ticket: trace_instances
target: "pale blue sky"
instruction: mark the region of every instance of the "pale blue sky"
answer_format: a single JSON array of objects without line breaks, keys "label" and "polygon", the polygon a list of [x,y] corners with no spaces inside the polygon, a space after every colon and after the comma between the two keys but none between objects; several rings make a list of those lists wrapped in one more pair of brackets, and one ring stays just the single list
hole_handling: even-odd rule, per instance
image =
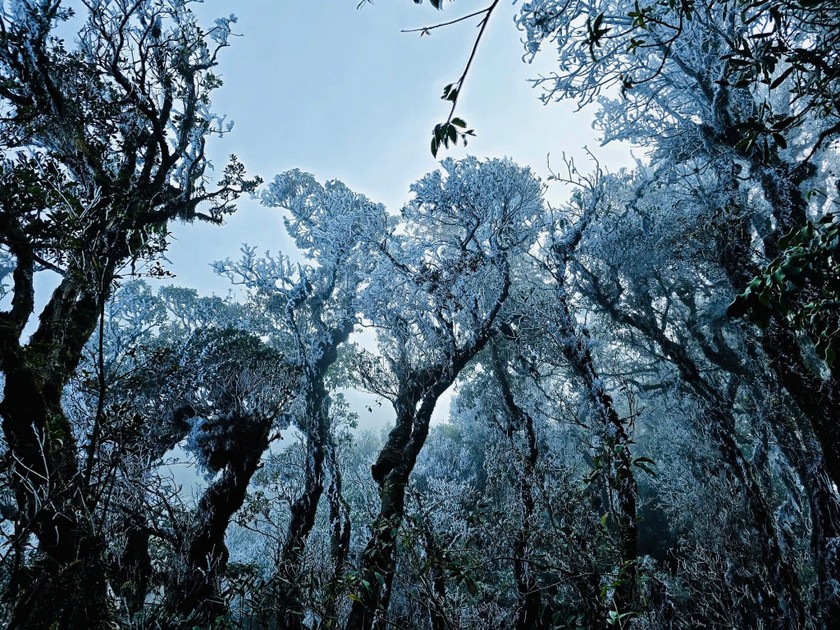
[{"label": "pale blue sky", "polygon": [[[443,86],[458,79],[476,32],[476,20],[434,31],[431,36],[400,33],[401,29],[430,25],[481,9],[487,1],[460,0],[438,13],[428,3],[418,6],[411,0],[384,0],[357,10],[355,0],[207,0],[198,10],[208,26],[215,17],[236,13],[238,19],[231,47],[222,53],[219,71],[225,83],[214,95],[214,108],[237,123],[228,137],[211,141],[210,152],[220,169],[228,153],[236,153],[252,172],[269,180],[277,173],[294,167],[314,173],[320,180],[336,178],[395,211],[409,198],[408,185],[437,166],[428,149],[433,125],[446,119],[449,104],[439,99]],[[611,170],[631,163],[628,147],[600,147],[588,112],[573,113],[573,104],[559,103],[544,106],[526,79],[551,70],[554,59],[550,52],[530,66],[522,61],[523,48],[512,18],[517,6],[502,3],[494,13],[459,103],[458,113],[478,133],[469,146],[439,154],[460,158],[469,152],[482,157],[508,156],[546,177],[546,154],[558,165],[563,151],[584,163],[583,145],[588,145]],[[273,251],[289,249],[277,211],[261,209],[255,201],[243,200],[238,213],[222,228],[195,224],[174,228],[176,238],[169,255],[177,282],[204,290],[226,291],[225,282],[212,278],[209,262],[236,254],[243,241]],[[559,199],[565,193],[555,186],[548,196]]]}]

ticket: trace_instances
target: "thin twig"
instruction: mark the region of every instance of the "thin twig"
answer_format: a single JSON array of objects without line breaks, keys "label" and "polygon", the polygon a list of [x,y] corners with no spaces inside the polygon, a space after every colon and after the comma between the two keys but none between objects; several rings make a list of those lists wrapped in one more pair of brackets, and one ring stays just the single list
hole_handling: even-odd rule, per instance
[{"label": "thin twig", "polygon": [[473,15],[484,13],[484,16],[479,24],[479,32],[475,40],[469,57],[467,63],[461,76],[456,83],[457,87],[457,91],[452,101],[452,105],[446,123],[448,126],[451,122],[460,96],[461,90],[475,57],[480,42],[482,38],[491,15],[493,11],[498,4],[500,0],[493,0],[492,4],[485,9]]},{"label": "thin twig", "polygon": [[420,32],[423,34],[435,29],[451,25],[464,21],[492,10],[492,7],[476,11],[470,14],[462,16],[453,20],[436,24],[431,26],[415,28],[413,29],[404,29],[399,32],[406,33]]}]

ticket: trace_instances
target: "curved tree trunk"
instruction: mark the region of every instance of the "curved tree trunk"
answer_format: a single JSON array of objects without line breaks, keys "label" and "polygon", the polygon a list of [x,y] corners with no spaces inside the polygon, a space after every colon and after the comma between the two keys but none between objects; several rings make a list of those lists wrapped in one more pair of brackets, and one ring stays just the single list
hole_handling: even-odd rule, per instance
[{"label": "curved tree trunk", "polygon": [[358,587],[345,630],[369,630],[376,624],[377,628],[385,628],[395,566],[395,545],[404,514],[405,491],[418,456],[428,435],[430,419],[438,399],[452,384],[469,361],[482,351],[495,332],[493,327],[499,313],[509,294],[511,282],[509,269],[505,260],[502,287],[495,304],[475,332],[475,336],[461,349],[453,348],[446,361],[425,369],[408,369],[396,374],[399,384],[397,396],[393,402],[396,413],[396,423],[371,469],[372,477],[379,487],[380,510],[371,527],[371,536],[361,557]]},{"label": "curved tree trunk", "polygon": [[542,628],[542,610],[541,593],[529,555],[532,536],[532,522],[535,512],[534,477],[539,456],[539,451],[532,417],[515,402],[508,378],[495,344],[492,349],[493,369],[502,391],[502,397],[510,420],[506,433],[510,439],[515,431],[521,430],[525,433],[526,450],[523,454],[514,446],[515,451],[522,461],[522,468],[519,486],[519,491],[521,510],[521,524],[516,533],[513,546],[514,566],[514,575],[517,591],[517,612],[516,630],[526,630]]},{"label": "curved tree trunk", "polygon": [[416,460],[428,434],[430,420],[436,402],[455,378],[434,378],[435,385],[421,396],[419,391],[406,392],[394,405],[397,412],[396,425],[372,468],[372,476],[379,486],[380,512],[371,525],[371,536],[362,555],[360,570],[359,588],[345,630],[370,630],[375,624],[379,627],[386,627],[385,617],[390,599],[390,592],[395,566],[395,544],[404,513],[405,490]]},{"label": "curved tree trunk", "polygon": [[224,540],[231,517],[240,509],[245,500],[248,486],[269,443],[268,436],[271,422],[267,422],[255,443],[242,449],[238,458],[228,463],[221,475],[203,494],[196,509],[195,521],[186,544],[182,567],[176,568],[171,578],[172,586],[167,597],[166,608],[187,621],[189,627],[197,623],[207,628],[218,617],[226,613],[226,605],[220,595],[220,581],[227,567],[228,553]]},{"label": "curved tree trunk", "polygon": [[593,279],[593,299],[616,321],[638,330],[657,345],[662,353],[677,369],[685,386],[703,404],[708,413],[703,428],[708,431],[713,447],[721,456],[725,474],[735,481],[744,493],[746,504],[758,533],[763,550],[763,561],[774,577],[774,586],[747,584],[746,588],[760,591],[763,605],[752,611],[756,619],[762,619],[772,627],[781,623],[790,623],[792,628],[802,623],[803,614],[801,597],[796,573],[782,551],[773,513],[747,459],[738,445],[735,436],[735,420],[717,390],[707,382],[685,347],[669,338],[656,324],[649,314],[644,315],[632,314],[622,310],[600,290],[597,279]]},{"label": "curved tree trunk", "polygon": [[[110,615],[105,590],[104,543],[94,530],[77,461],[76,443],[61,404],[62,390],[80,361],[82,349],[97,324],[98,302],[97,295],[83,291],[66,278],[56,290],[41,315],[39,327],[25,348],[19,342],[21,331],[5,327],[0,336],[0,354],[5,377],[4,396],[0,408],[3,430],[11,454],[10,482],[16,496],[23,527],[19,534],[26,537],[34,533],[38,540],[38,556],[36,562],[14,577],[9,595],[15,601],[11,627],[34,628],[105,622]],[[26,293],[16,270],[15,303],[20,305]]]},{"label": "curved tree trunk", "polygon": [[430,419],[439,398],[453,382],[468,361],[485,346],[491,333],[488,328],[468,349],[453,359],[452,364],[432,370],[402,375],[403,385],[394,406],[397,413],[396,424],[371,470],[373,478],[379,486],[380,512],[371,526],[371,536],[362,554],[359,585],[345,630],[368,630],[373,627],[385,628],[395,566],[395,545],[404,514],[405,491],[418,456],[428,435]]},{"label": "curved tree trunk", "polygon": [[600,437],[603,442],[607,473],[606,478],[609,492],[614,494],[616,501],[614,510],[612,496],[608,503],[617,526],[620,542],[620,556],[618,564],[618,577],[610,609],[622,614],[629,614],[634,611],[637,598],[638,525],[637,520],[638,488],[633,469],[631,446],[632,441],[596,369],[587,335],[576,323],[566,289],[566,271],[571,253],[578,246],[591,215],[587,214],[566,240],[551,247],[551,258],[548,265],[556,283],[554,290],[559,316],[556,326],[562,355],[583,383],[586,395],[594,410],[600,424]]},{"label": "curved tree trunk", "polygon": [[615,609],[619,614],[632,613],[635,609],[637,589],[638,531],[637,517],[638,489],[634,475],[630,447],[632,440],[614,406],[613,401],[598,375],[586,336],[577,329],[564,291],[558,297],[561,308],[561,321],[558,327],[563,343],[562,351],[564,356],[584,383],[586,393],[598,417],[607,465],[607,481],[610,493],[615,493],[616,507],[614,517],[617,522],[620,544],[620,551],[618,579],[610,609]]},{"label": "curved tree trunk", "polygon": [[353,322],[349,321],[341,327],[330,331],[327,342],[320,346],[318,359],[305,369],[308,388],[305,394],[306,415],[304,421],[306,444],[303,493],[291,505],[291,518],[279,565],[273,578],[280,626],[287,629],[301,628],[305,612],[301,588],[303,556],[307,539],[314,525],[318,507],[324,488],[325,460],[333,457],[332,480],[329,490],[333,544],[333,554],[336,570],[343,562],[349,540],[349,525],[346,530],[346,542],[340,525],[341,482],[340,473],[334,459],[334,450],[330,409],[330,396],[325,384],[327,372],[337,359],[339,346],[347,341],[353,329]]},{"label": "curved tree trunk", "polygon": [[302,628],[304,609],[302,583],[302,562],[307,538],[313,527],[324,484],[324,464],[325,456],[324,431],[328,431],[328,419],[319,417],[314,419],[318,426],[316,430],[309,431],[306,444],[304,490],[291,506],[291,518],[281,557],[280,564],[273,579],[278,590],[277,597],[278,612],[281,627],[291,629]]}]

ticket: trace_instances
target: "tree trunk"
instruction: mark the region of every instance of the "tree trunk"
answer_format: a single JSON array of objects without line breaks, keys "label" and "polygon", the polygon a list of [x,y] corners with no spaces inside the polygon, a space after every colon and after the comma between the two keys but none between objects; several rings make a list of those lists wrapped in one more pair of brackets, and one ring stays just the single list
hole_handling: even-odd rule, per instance
[{"label": "tree trunk", "polygon": [[774,577],[774,585],[746,584],[747,589],[760,591],[763,605],[753,610],[756,619],[762,619],[771,627],[784,623],[796,627],[802,623],[802,601],[796,574],[781,549],[773,513],[735,437],[735,421],[720,393],[706,381],[685,347],[669,338],[655,323],[651,317],[631,314],[620,309],[596,287],[592,298],[616,321],[635,328],[656,344],[662,353],[677,369],[684,384],[703,405],[707,411],[707,421],[702,428],[708,431],[714,448],[721,456],[725,474],[734,480],[743,491],[748,509],[758,533],[763,552],[763,562]]},{"label": "tree trunk", "polygon": [[[615,493],[617,507],[612,515],[617,524],[620,541],[620,554],[616,584],[611,608],[620,614],[631,613],[635,607],[637,591],[638,529],[637,519],[638,487],[634,474],[630,446],[632,441],[614,406],[612,399],[598,375],[587,335],[577,326],[566,289],[566,271],[572,251],[576,248],[591,217],[587,214],[566,240],[553,245],[548,266],[556,283],[554,291],[559,317],[556,323],[561,352],[585,387],[586,395],[597,415],[601,431],[600,438],[605,446],[606,480],[610,494]],[[614,509],[611,495],[607,506]]]},{"label": "tree trunk", "polygon": [[56,290],[41,316],[40,325],[26,348],[19,346],[19,333],[4,331],[0,349],[5,377],[4,397],[0,407],[3,429],[12,459],[10,478],[23,522],[22,537],[34,533],[38,540],[38,556],[34,564],[15,577],[10,595],[15,599],[12,627],[35,628],[106,622],[109,616],[105,587],[104,542],[94,529],[78,469],[76,446],[70,425],[61,407],[61,396],[64,386],[80,360],[82,349],[97,323],[97,297],[79,290],[66,278]]},{"label": "tree trunk", "polygon": [[[519,484],[519,492],[521,515],[521,523],[515,535],[513,547],[514,576],[517,590],[517,615],[516,630],[528,630],[541,627],[541,594],[530,559],[530,547],[532,523],[535,507],[533,484],[539,453],[532,417],[515,402],[505,367],[500,358],[497,346],[493,344],[492,351],[493,369],[501,390],[504,403],[509,419],[507,434],[517,456],[522,461],[522,468]],[[514,443],[513,434],[520,429],[525,433],[526,451],[522,454]]]},{"label": "tree trunk", "polygon": [[395,426],[372,469],[373,476],[379,487],[380,511],[371,527],[371,536],[362,555],[359,585],[345,630],[369,630],[376,624],[377,628],[386,626],[385,617],[388,607],[395,565],[395,544],[404,513],[405,490],[418,455],[427,437],[430,419],[437,400],[450,384],[452,379],[441,382],[423,397],[419,409],[409,401],[396,405],[398,413]]},{"label": "tree trunk", "polygon": [[428,435],[430,419],[438,399],[456,379],[461,371],[486,345],[494,333],[493,325],[509,294],[511,282],[507,263],[505,259],[502,287],[495,304],[475,331],[475,336],[464,348],[453,350],[446,360],[434,366],[417,370],[409,369],[397,375],[400,389],[393,403],[396,413],[396,424],[370,471],[379,488],[380,511],[371,527],[372,532],[361,559],[358,587],[345,630],[369,630],[376,624],[377,628],[385,628],[395,565],[395,544],[404,513],[405,490],[417,459]]},{"label": "tree trunk", "polygon": [[[810,368],[804,358],[797,334],[786,319],[775,315],[766,330],[758,334],[759,342],[779,382],[809,421],[822,448],[826,470],[835,486],[840,488],[840,387],[834,376],[824,380]],[[791,229],[805,223],[807,204],[800,191],[798,179],[787,175],[781,165],[771,168],[758,163],[752,166],[759,171],[761,184],[768,201],[773,209],[777,225],[764,239],[765,255],[771,258],[777,255],[777,241]],[[753,263],[749,229],[743,218],[724,226],[723,245],[716,255],[735,291],[743,291],[747,285],[761,270]],[[737,180],[732,175],[726,175],[725,188],[730,192],[735,216],[743,215],[743,211],[734,196],[738,186]]]},{"label": "tree trunk", "polygon": [[341,471],[337,457],[336,447],[332,434],[328,445],[326,462],[330,475],[330,484],[327,491],[329,507],[330,537],[331,555],[333,566],[333,573],[332,578],[326,586],[324,616],[333,627],[337,627],[337,607],[336,596],[340,591],[340,581],[349,554],[351,534],[350,508],[343,495]]},{"label": "tree trunk", "polygon": [[328,430],[328,420],[320,417],[314,420],[321,426],[318,430],[309,432],[306,445],[304,491],[291,505],[291,518],[280,564],[273,579],[278,590],[277,599],[281,627],[290,629],[302,628],[304,612],[302,584],[302,558],[308,536],[314,525],[317,510],[323,490],[325,449],[323,438],[324,430]]},{"label": "tree trunk", "polygon": [[[342,326],[329,332],[329,341],[318,347],[319,355],[313,363],[307,366],[306,377],[309,387],[305,394],[306,414],[304,419],[306,439],[304,490],[291,506],[291,518],[280,562],[273,579],[277,593],[278,616],[282,627],[290,630],[302,627],[305,612],[301,588],[302,574],[302,561],[307,539],[314,525],[318,507],[324,488],[324,469],[325,459],[335,456],[330,411],[330,397],[325,384],[327,372],[337,359],[339,346],[347,341],[353,329],[353,322],[349,321]],[[347,541],[343,540],[344,532],[340,531],[341,478],[337,463],[333,461],[332,480],[329,492],[333,541],[333,555],[336,572],[343,561],[349,541],[349,519],[346,528]]]},{"label": "tree trunk", "polygon": [[220,593],[220,582],[227,566],[228,552],[224,539],[231,517],[240,509],[245,500],[248,486],[263,454],[268,447],[268,434],[271,423],[266,423],[254,444],[244,445],[235,460],[228,463],[219,479],[206,490],[199,501],[191,534],[186,546],[182,567],[173,572],[171,589],[167,595],[166,608],[190,623],[208,627],[217,617],[225,615],[227,609]]},{"label": "tree trunk", "polygon": [[124,600],[129,615],[133,616],[143,611],[153,568],[152,567],[149,549],[151,535],[144,518],[138,515],[129,515],[122,519],[120,528],[126,539],[125,547],[119,558],[114,572],[116,580],[115,588],[119,596]]},{"label": "tree trunk", "polygon": [[[633,612],[636,603],[637,585],[638,535],[637,515],[638,489],[633,470],[630,446],[632,441],[614,406],[612,398],[607,392],[597,372],[586,336],[577,329],[565,292],[562,288],[558,295],[561,311],[561,320],[558,327],[563,344],[562,350],[564,356],[584,383],[587,396],[598,416],[607,464],[607,480],[610,493],[614,492],[617,502],[614,518],[617,522],[620,541],[619,571],[611,608],[622,614]],[[613,505],[611,496],[609,506]]]}]

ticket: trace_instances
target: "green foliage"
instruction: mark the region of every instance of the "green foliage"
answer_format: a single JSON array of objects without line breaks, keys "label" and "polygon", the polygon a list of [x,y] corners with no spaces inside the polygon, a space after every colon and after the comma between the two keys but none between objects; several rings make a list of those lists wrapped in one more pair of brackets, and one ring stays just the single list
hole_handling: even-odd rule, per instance
[{"label": "green foliage", "polygon": [[780,253],[763,272],[752,280],[742,294],[738,295],[729,307],[728,314],[734,317],[747,316],[760,326],[766,327],[774,316],[784,317],[799,330],[808,334],[814,344],[817,355],[833,367],[840,352],[840,214],[834,213],[825,216],[817,222],[810,221],[803,227],[795,229],[778,241]]},{"label": "green foliage", "polygon": [[[453,146],[458,145],[459,138],[465,147],[467,144],[467,137],[475,135],[474,130],[470,129],[466,129],[466,122],[460,118],[454,117],[449,121],[442,123],[436,125],[433,131],[433,138],[431,142],[431,149],[432,155],[436,157],[441,145],[448,149],[451,141]],[[457,98],[457,90],[453,89],[449,94],[454,96],[450,100]],[[448,98],[445,90],[443,98]]]},{"label": "green foliage", "polygon": [[607,619],[607,624],[612,626],[616,625],[620,627],[624,627],[625,622],[629,622],[633,615],[634,614],[629,612],[625,613],[620,613],[614,609],[609,611]]},{"label": "green foliage", "polygon": [[594,49],[601,46],[602,38],[609,32],[609,28],[603,26],[604,14],[603,12],[596,16],[594,20],[587,18],[586,29],[587,27],[587,37],[590,54],[594,58],[595,56]]}]

